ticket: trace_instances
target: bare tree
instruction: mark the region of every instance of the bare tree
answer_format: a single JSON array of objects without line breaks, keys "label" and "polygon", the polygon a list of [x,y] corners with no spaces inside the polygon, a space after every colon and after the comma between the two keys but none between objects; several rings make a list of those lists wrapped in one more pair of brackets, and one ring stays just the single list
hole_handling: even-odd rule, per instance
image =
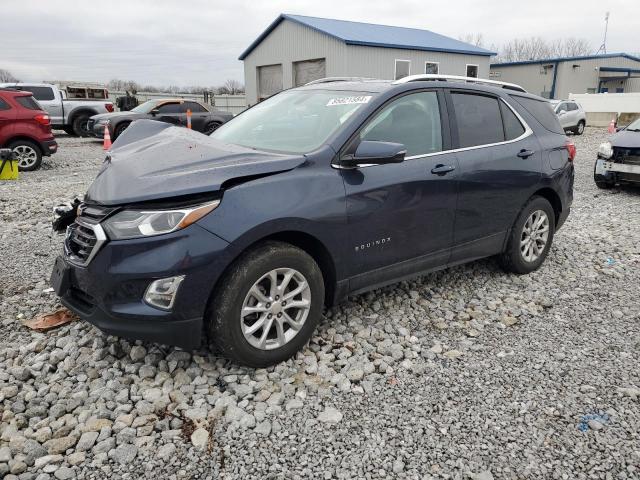
[{"label": "bare tree", "polygon": [[223,86],[217,89],[219,95],[220,94],[235,95],[239,94],[244,93],[244,87],[239,81],[232,79],[228,79]]},{"label": "bare tree", "polygon": [[558,57],[587,55],[592,51],[590,45],[585,39],[569,38],[552,41],[547,41],[540,37],[531,37],[527,38],[513,39],[498,49],[499,55],[493,61],[503,62],[535,60]]},{"label": "bare tree", "polygon": [[484,38],[482,33],[468,33],[457,38],[461,41],[473,45],[477,47],[484,48]]},{"label": "bare tree", "polygon": [[108,88],[115,91],[141,91],[140,85],[136,82],[132,80],[111,79],[107,85]]},{"label": "bare tree", "polygon": [[0,82],[8,82],[6,83],[13,82],[19,82],[19,81],[12,73],[5,69],[0,69]]}]

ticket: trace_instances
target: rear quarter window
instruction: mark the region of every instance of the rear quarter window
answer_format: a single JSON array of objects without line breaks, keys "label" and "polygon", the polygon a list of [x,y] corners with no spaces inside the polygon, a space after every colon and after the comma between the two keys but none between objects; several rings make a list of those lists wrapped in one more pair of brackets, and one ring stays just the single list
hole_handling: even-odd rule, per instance
[{"label": "rear quarter window", "polygon": [[15,98],[16,101],[22,106],[30,110],[42,110],[42,108],[33,97],[34,96],[20,96]]},{"label": "rear quarter window", "polygon": [[550,103],[545,100],[538,100],[515,95],[511,95],[511,97],[539,122],[544,128],[553,133],[564,134],[564,131],[560,124],[557,116],[554,112]]},{"label": "rear quarter window", "polygon": [[0,99],[0,111],[7,110],[8,110],[11,108],[7,102],[5,102],[1,97]]},{"label": "rear quarter window", "polygon": [[46,101],[55,99],[53,89],[49,87],[37,86],[20,86],[20,90],[27,91],[31,92],[36,99]]}]

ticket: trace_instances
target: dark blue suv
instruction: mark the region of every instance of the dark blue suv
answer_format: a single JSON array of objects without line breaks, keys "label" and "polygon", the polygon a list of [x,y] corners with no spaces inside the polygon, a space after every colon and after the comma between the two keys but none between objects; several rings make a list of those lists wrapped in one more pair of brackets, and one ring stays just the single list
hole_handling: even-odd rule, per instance
[{"label": "dark blue suv", "polygon": [[289,358],[308,341],[326,305],[331,306],[348,296],[426,272],[494,255],[507,271],[522,274],[536,270],[547,256],[555,232],[567,218],[572,200],[575,147],[567,139],[548,102],[513,85],[472,79],[416,75],[395,82],[351,79],[326,79],[277,94],[239,115],[209,136],[146,119],[136,122],[118,138],[67,232],[63,253],[56,262],[51,281],[66,306],[107,333],[196,349],[206,337],[224,355],[248,366],[266,366]]}]

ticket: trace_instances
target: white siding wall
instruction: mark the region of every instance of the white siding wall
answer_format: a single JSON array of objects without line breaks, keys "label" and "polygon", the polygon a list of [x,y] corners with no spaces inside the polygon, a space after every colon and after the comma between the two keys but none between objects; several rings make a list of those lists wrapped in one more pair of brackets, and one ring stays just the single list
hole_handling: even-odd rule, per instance
[{"label": "white siding wall", "polygon": [[[598,89],[600,72],[596,68],[603,67],[619,67],[640,69],[640,62],[622,57],[616,58],[596,59],[588,60],[563,62],[559,65],[557,91],[556,98],[568,98],[570,93],[587,93],[587,89],[592,88]],[[580,67],[573,68],[573,65],[580,65]]]},{"label": "white siding wall", "polygon": [[257,101],[257,72],[256,67],[263,65],[282,64],[283,70],[283,87],[287,89],[293,87],[293,77],[292,62],[321,58],[326,58],[326,76],[337,76],[344,75],[344,60],[345,44],[305,26],[284,19],[244,60],[245,86],[248,104],[253,106]]},{"label": "white siding wall", "polygon": [[485,56],[456,54],[452,53],[436,52],[348,45],[346,59],[344,75],[369,77],[392,80],[394,79],[395,60],[411,60],[411,74],[425,74],[425,62],[439,62],[439,74],[466,75],[466,64],[478,65],[478,78],[489,78],[489,57]]},{"label": "white siding wall", "polygon": [[514,83],[521,86],[531,93],[541,96],[543,92],[550,92],[552,87],[554,70],[548,68],[546,74],[543,73],[542,65],[538,64],[527,64],[525,65],[503,66],[492,66],[491,71],[494,75],[492,79],[499,81]]},{"label": "white siding wall", "polygon": [[327,35],[291,21],[284,20],[244,59],[245,85],[248,106],[257,103],[257,67],[264,65],[283,64],[283,85],[284,89],[293,87],[293,77],[292,62],[321,58],[326,58],[326,76],[359,76],[386,79],[394,79],[395,59],[411,59],[411,74],[424,73],[425,61],[439,62],[439,74],[466,75],[466,64],[478,65],[478,74],[480,78],[489,78],[489,57],[485,56],[459,54],[361,46],[350,46]]},{"label": "white siding wall", "polygon": [[[571,93],[587,93],[588,89],[598,89],[600,76],[599,67],[619,67],[640,69],[640,62],[622,57],[600,59],[580,60],[560,62],[558,68],[555,92],[555,99],[567,99]],[[519,84],[531,93],[539,95],[543,92],[550,92],[552,88],[554,69],[548,69],[546,75],[542,73],[542,64],[527,64],[525,65],[503,66],[497,65],[490,67],[493,73],[500,72],[500,76],[493,79]],[[639,91],[640,82],[635,79],[625,81],[625,92]],[[616,83],[611,81],[609,86],[612,90]],[[579,65],[575,69],[572,65]]]}]

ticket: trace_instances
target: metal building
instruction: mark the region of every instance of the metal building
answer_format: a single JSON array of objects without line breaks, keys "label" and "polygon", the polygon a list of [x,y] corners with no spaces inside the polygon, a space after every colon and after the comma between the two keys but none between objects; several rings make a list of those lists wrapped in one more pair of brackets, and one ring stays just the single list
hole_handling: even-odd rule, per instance
[{"label": "metal building", "polygon": [[248,105],[251,105],[281,90],[301,85],[318,78],[340,76],[367,77],[394,80],[411,74],[434,73],[488,78],[489,73],[489,58],[496,53],[426,30],[370,24],[355,22],[285,14],[281,14],[238,58],[244,61],[245,85]]},{"label": "metal building", "polygon": [[588,56],[554,58],[541,60],[500,63],[493,63],[490,67],[490,78],[497,80],[515,83],[524,87],[527,91],[552,99],[567,99],[570,93],[576,94],[589,93],[619,93],[640,92],[640,58],[624,53],[614,53]]}]

